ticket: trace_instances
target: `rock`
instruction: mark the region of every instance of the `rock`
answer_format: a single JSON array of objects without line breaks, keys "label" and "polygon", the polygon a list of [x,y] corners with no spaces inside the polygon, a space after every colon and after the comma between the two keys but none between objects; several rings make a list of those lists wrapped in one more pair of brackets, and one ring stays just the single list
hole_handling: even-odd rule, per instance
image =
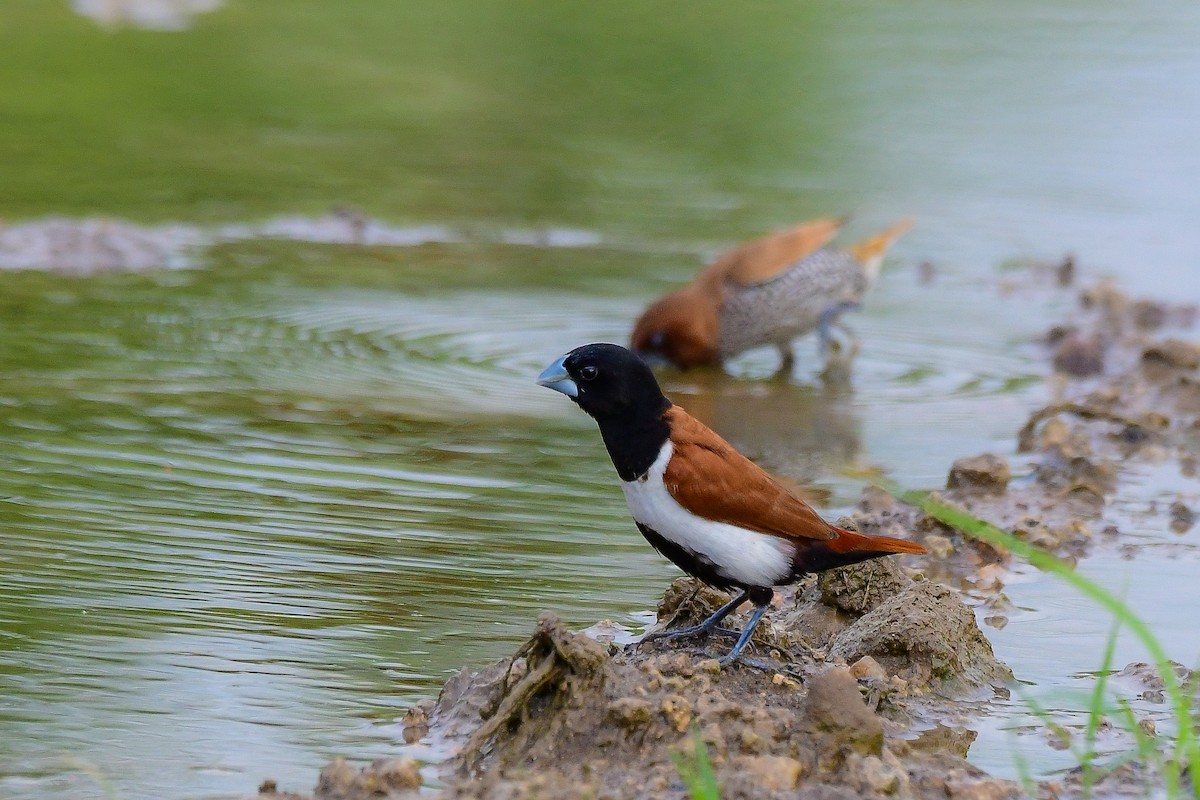
[{"label": "rock", "polygon": [[927,535],[921,540],[929,552],[932,557],[943,560],[951,557],[954,553],[954,545],[950,538],[939,534],[931,534]]},{"label": "rock", "polygon": [[1177,534],[1182,534],[1186,532],[1194,525],[1196,516],[1194,511],[1191,509],[1180,500],[1176,500],[1170,505],[1169,509],[1170,517],[1170,527],[1173,532]]},{"label": "rock", "polygon": [[[761,791],[772,792],[789,791],[796,788],[803,773],[803,764],[796,759],[784,756],[758,755],[738,756],[733,763],[735,773],[744,777],[749,786]],[[736,793],[735,787],[726,786],[730,793]]]},{"label": "rock", "polygon": [[1058,286],[1065,288],[1071,286],[1075,281],[1077,269],[1075,259],[1073,255],[1067,255],[1061,263],[1055,268],[1055,276]]},{"label": "rock", "polygon": [[429,730],[429,712],[434,708],[434,702],[429,699],[423,699],[409,708],[402,720],[402,733],[404,740],[407,744],[413,744],[426,736]]},{"label": "rock", "polygon": [[653,707],[650,702],[644,699],[633,697],[621,697],[612,701],[609,706],[609,717],[617,724],[630,729],[635,729],[646,726],[650,723],[653,713]]},{"label": "rock", "polygon": [[782,687],[793,689],[797,689],[800,687],[800,683],[793,678],[782,673],[778,673],[773,674],[771,680],[773,686]]},{"label": "rock", "polygon": [[303,795],[292,792],[279,792],[276,781],[272,779],[264,779],[258,787],[258,797],[264,800],[308,800]]},{"label": "rock", "polygon": [[1007,460],[992,454],[981,455],[956,460],[950,470],[947,481],[947,489],[960,492],[974,492],[988,494],[1004,494],[1011,476],[1011,472]]},{"label": "rock", "polygon": [[1071,733],[1067,728],[1055,723],[1048,723],[1045,733],[1047,745],[1052,749],[1061,751],[1069,749],[1071,745]]},{"label": "rock", "polygon": [[1132,305],[1131,312],[1134,324],[1140,331],[1151,331],[1160,328],[1167,322],[1168,311],[1163,304],[1153,301],[1144,299],[1135,301]]},{"label": "rock", "polygon": [[690,578],[678,578],[671,583],[657,607],[657,618],[659,622],[669,624],[675,621],[680,627],[700,622],[731,599],[728,595]]},{"label": "rock", "polygon": [[906,590],[913,585],[913,581],[901,569],[896,559],[880,558],[818,574],[817,585],[822,602],[855,615],[865,614],[890,598]]},{"label": "rock", "polygon": [[1007,575],[1007,570],[1001,564],[988,564],[981,567],[977,572],[975,580],[975,585],[977,589],[989,592],[997,593],[1004,587],[1004,580]]},{"label": "rock", "polygon": [[909,785],[908,774],[896,763],[887,763],[881,757],[873,755],[862,756],[852,752],[848,757],[845,769],[848,783],[859,786],[865,795],[872,793],[878,795],[909,795]]},{"label": "rock", "polygon": [[687,698],[679,695],[669,695],[661,701],[659,709],[670,725],[677,732],[682,733],[687,730],[692,719],[692,708]]},{"label": "rock", "polygon": [[995,658],[991,646],[976,624],[974,613],[949,589],[940,585],[913,584],[908,590],[893,596],[855,622],[836,637],[830,649],[830,655],[852,662],[868,655],[873,657],[888,671],[920,687],[941,693],[951,693],[988,686],[1002,685],[1012,680],[1012,673]]},{"label": "rock", "polygon": [[890,493],[880,487],[873,485],[869,485],[862,490],[858,508],[869,514],[890,514],[896,510],[898,502]]},{"label": "rock", "polygon": [[952,728],[939,723],[932,728],[924,731],[914,740],[909,743],[914,749],[937,753],[942,752],[951,753],[962,758],[966,758],[970,748],[978,736],[976,731],[963,728]]},{"label": "rock", "polygon": [[[1165,688],[1165,683],[1155,666],[1144,662],[1131,662],[1113,677],[1128,686],[1134,686],[1141,689],[1162,692]],[[1170,665],[1178,684],[1182,686],[1191,680],[1191,673],[1189,669],[1180,663],[1172,661]]]},{"label": "rock", "polygon": [[319,773],[318,780],[314,793],[316,797],[334,799],[348,797],[358,773],[344,758],[337,757],[323,768]]},{"label": "rock", "polygon": [[1025,795],[1019,786],[1012,782],[988,777],[947,780],[945,785],[946,796],[952,800],[1017,800]]},{"label": "rock", "polygon": [[1196,344],[1177,339],[1169,339],[1144,349],[1142,356],[1142,365],[1167,367],[1174,369],[1193,370],[1200,366],[1200,347]]},{"label": "rock", "polygon": [[1086,336],[1076,333],[1070,333],[1063,337],[1056,347],[1052,360],[1053,367],[1057,372],[1074,377],[1089,377],[1103,373],[1105,366],[1105,347],[1098,336]]},{"label": "rock", "polygon": [[865,705],[856,680],[848,669],[835,667],[818,674],[809,681],[805,709],[809,724],[815,732],[827,738],[833,739],[838,747],[846,746],[864,754],[880,754],[883,744],[883,722]]},{"label": "rock", "polygon": [[389,797],[418,790],[422,783],[419,764],[412,758],[379,759],[361,770],[354,769],[344,759],[336,758],[321,771],[314,794],[315,800],[365,800],[369,798]]},{"label": "rock", "polygon": [[888,676],[886,672],[883,668],[875,659],[870,656],[864,656],[850,666],[850,673],[858,680],[875,680],[886,681]]}]

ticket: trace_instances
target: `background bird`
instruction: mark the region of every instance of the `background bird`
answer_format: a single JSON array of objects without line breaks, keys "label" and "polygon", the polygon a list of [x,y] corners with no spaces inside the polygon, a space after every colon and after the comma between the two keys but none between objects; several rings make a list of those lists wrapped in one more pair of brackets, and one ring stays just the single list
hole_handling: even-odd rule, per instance
[{"label": "background bird", "polygon": [[665,397],[649,367],[636,355],[616,344],[589,344],[573,350],[544,369],[537,383],[567,395],[597,422],[636,525],[652,546],[690,575],[721,590],[739,590],[736,597],[699,625],[663,635],[684,636],[708,631],[748,599],[756,606],[750,621],[722,663],[726,665],[738,657],[768,607],[774,587],[794,583],[804,575],[895,553],[925,553],[921,544],[896,538],[867,536],[829,524],[791,490],[733,448],[724,439]]},{"label": "background bird", "polygon": [[825,218],[806,222],[748,242],[718,257],[688,285],[653,302],[636,322],[631,339],[632,349],[645,356],[662,358],[681,368],[716,365],[760,344],[778,347],[786,371],[794,363],[792,340],[815,329],[819,332],[822,353],[832,356],[833,328],[842,313],[857,307],[877,278],[886,251],[913,223],[903,220],[876,235],[842,250],[826,247],[842,227],[843,219]]}]

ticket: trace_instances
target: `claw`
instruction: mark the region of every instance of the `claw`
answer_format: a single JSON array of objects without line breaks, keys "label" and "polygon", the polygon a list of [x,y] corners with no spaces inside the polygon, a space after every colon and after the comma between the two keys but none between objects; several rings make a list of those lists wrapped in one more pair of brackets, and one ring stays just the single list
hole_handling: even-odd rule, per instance
[{"label": "claw", "polygon": [[719,623],[749,598],[749,591],[744,591],[723,606],[702,622],[696,625],[672,631],[659,631],[646,634],[635,644],[639,644],[657,639],[672,639],[706,633],[714,630],[732,635],[734,633],[726,629],[717,627]]}]

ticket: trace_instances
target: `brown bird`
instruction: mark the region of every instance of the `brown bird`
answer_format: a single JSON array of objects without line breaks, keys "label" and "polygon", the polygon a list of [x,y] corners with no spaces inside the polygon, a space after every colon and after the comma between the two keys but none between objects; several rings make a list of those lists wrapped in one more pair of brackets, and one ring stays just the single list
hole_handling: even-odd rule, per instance
[{"label": "brown bird", "polygon": [[739,589],[736,597],[699,625],[662,635],[673,637],[707,632],[748,599],[755,605],[754,613],[731,651],[720,661],[727,665],[739,656],[768,607],[774,587],[794,583],[804,575],[895,553],[925,553],[922,545],[898,538],[867,536],[829,524],[791,490],[733,448],[724,439],[664,397],[650,368],[636,355],[616,344],[591,344],[577,348],[544,369],[537,383],[567,395],[596,421],[619,478],[635,524],[651,545],[685,572],[721,590]]},{"label": "brown bird", "polygon": [[748,242],[718,257],[688,285],[653,302],[636,322],[631,338],[632,350],[649,358],[661,358],[681,368],[718,364],[758,345],[775,345],[782,355],[784,369],[790,369],[794,361],[792,341],[817,328],[822,352],[829,352],[833,338],[832,329],[843,312],[856,308],[877,278],[885,252],[913,223],[903,220],[875,236],[841,250],[826,247],[842,227],[843,219],[828,218],[809,221]]}]

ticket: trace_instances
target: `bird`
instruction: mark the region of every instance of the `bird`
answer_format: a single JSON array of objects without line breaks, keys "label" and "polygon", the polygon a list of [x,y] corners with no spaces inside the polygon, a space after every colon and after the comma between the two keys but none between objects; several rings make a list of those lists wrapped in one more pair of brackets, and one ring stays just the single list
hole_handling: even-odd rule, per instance
[{"label": "bird", "polygon": [[844,218],[822,218],[804,222],[743,244],[717,257],[687,285],[650,303],[633,327],[630,345],[635,352],[653,360],[665,361],[683,369],[717,365],[759,345],[775,345],[782,357],[781,370],[790,371],[796,358],[791,344],[797,337],[817,329],[822,354],[833,357],[833,329],[843,312],[857,308],[878,276],[884,255],[897,238],[911,227],[912,220],[904,219],[876,235],[844,249],[827,247],[845,222]]},{"label": "bird", "polygon": [[805,575],[892,554],[925,554],[922,544],[898,538],[865,535],[830,524],[796,494],[664,395],[650,366],[636,354],[617,344],[593,343],[578,347],[551,363],[537,378],[538,384],[566,395],[596,422],[637,528],[652,546],[684,572],[721,591],[737,590],[736,596],[700,624],[660,635],[672,638],[707,633],[748,600],[755,606],[750,619],[721,665],[737,660],[767,609],[777,587],[795,583]]}]

